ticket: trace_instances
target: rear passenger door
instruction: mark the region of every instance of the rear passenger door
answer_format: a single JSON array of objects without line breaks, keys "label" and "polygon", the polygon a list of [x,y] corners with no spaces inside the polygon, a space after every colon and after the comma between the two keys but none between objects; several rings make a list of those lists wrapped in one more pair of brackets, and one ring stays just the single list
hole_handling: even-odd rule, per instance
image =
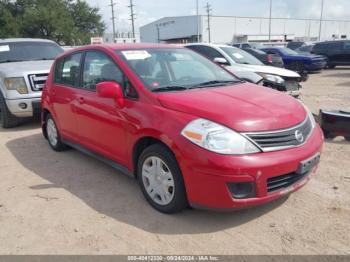
[{"label": "rear passenger door", "polygon": [[70,140],[77,141],[79,135],[76,116],[75,113],[75,103],[79,85],[80,77],[80,68],[82,56],[82,53],[75,53],[61,59],[56,62],[54,80],[54,84],[51,95],[54,112],[54,116],[57,123],[59,127],[61,135],[65,138],[67,138]]},{"label": "rear passenger door", "polygon": [[343,42],[339,42],[341,41],[337,42],[331,42],[327,44],[327,55],[331,64],[342,64],[342,61],[344,61],[343,52]]}]

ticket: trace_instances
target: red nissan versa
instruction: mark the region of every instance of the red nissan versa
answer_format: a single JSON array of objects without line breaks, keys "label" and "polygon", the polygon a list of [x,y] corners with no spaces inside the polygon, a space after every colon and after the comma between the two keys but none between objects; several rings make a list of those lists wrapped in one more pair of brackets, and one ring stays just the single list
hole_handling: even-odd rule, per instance
[{"label": "red nissan versa", "polygon": [[270,89],[242,82],[216,64],[190,50],[181,47],[165,45],[134,44],[130,45],[111,45],[89,46],[69,51],[56,59],[43,92],[42,105],[43,132],[53,150],[62,151],[69,146],[95,157],[123,172],[137,178],[145,198],[156,209],[165,213],[177,212],[189,206],[222,209],[241,208],[266,203],[301,188],[315,172],[318,166],[323,139],[322,133],[308,109],[295,99]]}]

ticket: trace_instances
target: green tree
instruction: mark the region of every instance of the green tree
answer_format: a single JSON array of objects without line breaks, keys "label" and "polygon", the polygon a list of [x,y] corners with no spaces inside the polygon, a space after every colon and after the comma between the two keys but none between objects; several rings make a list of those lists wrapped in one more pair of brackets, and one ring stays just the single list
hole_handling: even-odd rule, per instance
[{"label": "green tree", "polygon": [[11,37],[27,37],[51,39],[61,44],[70,45],[75,45],[89,44],[91,36],[101,36],[105,29],[105,25],[102,21],[102,18],[97,8],[90,7],[85,1],[77,0],[18,0],[14,1],[8,0],[0,0],[0,37],[6,38]]},{"label": "green tree", "polygon": [[105,25],[102,21],[102,17],[99,13],[99,9],[90,7],[85,1],[77,0],[76,2],[70,1],[69,5],[69,9],[75,25],[74,31],[74,39],[77,44],[85,44],[89,43],[92,36],[100,36],[104,33],[105,29]]}]

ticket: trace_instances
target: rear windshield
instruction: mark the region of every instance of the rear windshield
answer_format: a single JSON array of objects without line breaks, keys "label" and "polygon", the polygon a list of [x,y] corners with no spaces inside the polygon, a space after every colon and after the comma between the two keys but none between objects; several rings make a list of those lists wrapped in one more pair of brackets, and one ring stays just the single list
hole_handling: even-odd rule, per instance
[{"label": "rear windshield", "polygon": [[46,42],[12,42],[8,43],[0,43],[0,63],[17,62],[25,61],[42,60],[53,60],[60,54],[64,51],[61,47],[54,43]]},{"label": "rear windshield", "polygon": [[296,55],[299,54],[295,51],[291,49],[287,48],[279,48],[279,51],[284,55]]},{"label": "rear windshield", "polygon": [[234,61],[239,64],[260,65],[262,65],[262,62],[250,54],[243,50],[237,48],[231,47],[219,47]]}]

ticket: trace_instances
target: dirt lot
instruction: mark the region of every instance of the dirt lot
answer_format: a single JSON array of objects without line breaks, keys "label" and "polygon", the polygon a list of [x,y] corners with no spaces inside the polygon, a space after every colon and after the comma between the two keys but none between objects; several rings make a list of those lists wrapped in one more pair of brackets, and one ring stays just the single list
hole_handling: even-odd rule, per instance
[{"label": "dirt lot", "polygon": [[[62,153],[53,152],[42,137],[38,123],[32,123],[13,130],[0,130],[0,254],[254,254],[350,254],[350,144],[340,138],[326,142],[321,165],[317,176],[301,190],[287,198],[268,205],[249,210],[225,213],[189,210],[177,215],[163,215],[152,209],[143,198],[136,181],[116,173],[113,169],[91,158],[73,150]],[[343,68],[312,75],[304,87],[302,100],[316,113],[321,108],[350,110],[350,68]]]}]

